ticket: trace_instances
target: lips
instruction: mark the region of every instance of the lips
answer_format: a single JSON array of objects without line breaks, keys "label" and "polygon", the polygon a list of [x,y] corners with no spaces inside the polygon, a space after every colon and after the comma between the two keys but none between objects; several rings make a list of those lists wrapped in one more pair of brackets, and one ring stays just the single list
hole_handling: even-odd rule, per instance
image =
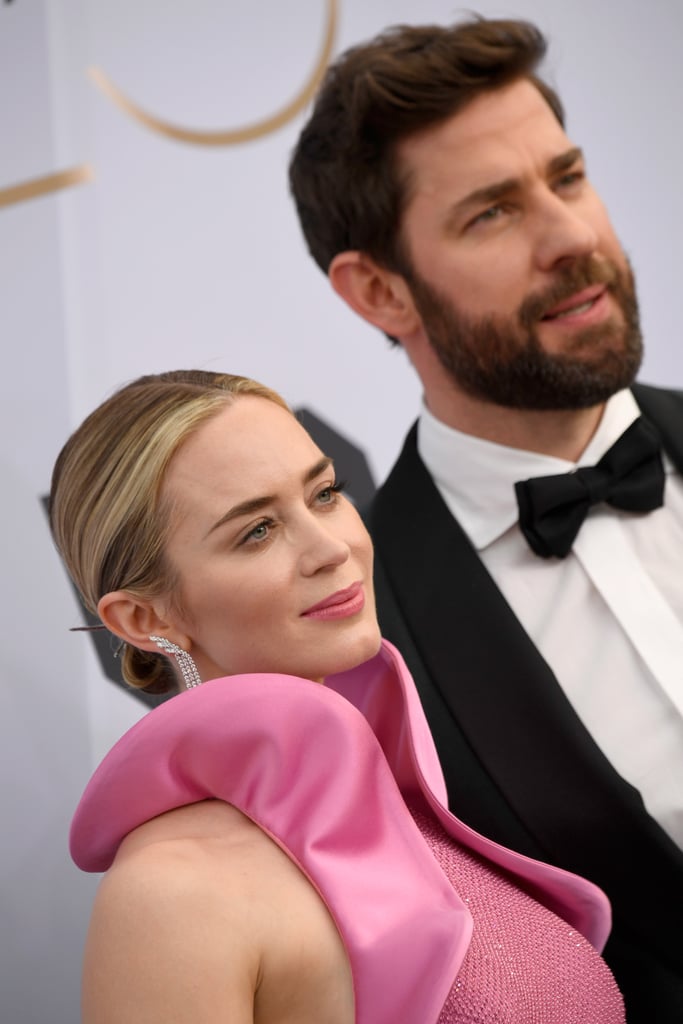
[{"label": "lips", "polygon": [[603,284],[587,288],[572,295],[555,306],[542,317],[543,320],[552,320],[574,315],[580,315],[588,311],[591,307],[605,292],[607,287]]},{"label": "lips", "polygon": [[332,594],[302,612],[300,617],[329,618],[339,618],[354,614],[364,606],[365,600],[362,582],[358,580],[348,587]]}]

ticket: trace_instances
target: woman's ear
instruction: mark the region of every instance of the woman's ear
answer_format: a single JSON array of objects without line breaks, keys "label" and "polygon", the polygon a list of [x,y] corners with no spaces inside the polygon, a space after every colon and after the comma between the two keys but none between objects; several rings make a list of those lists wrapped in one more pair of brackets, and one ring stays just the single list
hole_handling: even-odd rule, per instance
[{"label": "woman's ear", "polygon": [[399,340],[412,334],[421,324],[421,319],[414,304],[411,292],[405,280],[400,274],[390,271],[376,263],[371,257],[361,251],[345,251],[334,257],[328,271],[329,278],[333,288],[350,307],[363,318],[389,335]]},{"label": "woman's ear", "polygon": [[150,640],[150,635],[163,636],[188,652],[191,645],[191,638],[175,627],[160,602],[143,599],[127,591],[123,590],[108,593],[102,597],[98,603],[98,613],[103,624],[113,633],[129,644],[142,650],[157,652],[156,642]]}]

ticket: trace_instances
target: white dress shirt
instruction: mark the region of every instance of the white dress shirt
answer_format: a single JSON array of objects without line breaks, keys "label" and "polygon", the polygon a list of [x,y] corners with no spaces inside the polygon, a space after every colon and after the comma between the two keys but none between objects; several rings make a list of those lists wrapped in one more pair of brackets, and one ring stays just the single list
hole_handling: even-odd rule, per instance
[{"label": "white dress shirt", "polygon": [[619,773],[640,790],[648,810],[676,842],[683,848],[683,480],[665,456],[666,481],[664,507],[647,514],[626,513],[602,504],[591,509],[567,558],[545,559],[533,554],[519,528],[514,482],[595,464],[640,413],[630,390],[610,398],[596,433],[577,463],[496,444],[451,429],[439,421],[423,406],[418,429],[418,450],[441,495],[479,553],[483,563],[552,670],[587,730]]}]

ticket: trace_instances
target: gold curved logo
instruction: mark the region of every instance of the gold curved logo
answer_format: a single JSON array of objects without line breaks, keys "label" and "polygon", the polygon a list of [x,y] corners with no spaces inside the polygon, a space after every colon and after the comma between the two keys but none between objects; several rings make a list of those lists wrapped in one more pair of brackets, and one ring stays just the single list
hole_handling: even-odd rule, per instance
[{"label": "gold curved logo", "polygon": [[94,171],[91,165],[86,163],[76,167],[29,180],[16,185],[0,189],[0,209],[20,202],[55,192],[73,186],[89,182],[94,179]]},{"label": "gold curved logo", "polygon": [[328,10],[322,48],[311,76],[300,91],[290,102],[270,116],[242,127],[224,130],[196,130],[172,124],[146,111],[122,92],[99,67],[90,67],[88,74],[98,88],[122,110],[144,126],[162,135],[175,140],[196,145],[211,146],[230,146],[250,141],[267,135],[277,130],[297,115],[313,97],[324,74],[332,53],[337,21],[337,0],[327,0]]}]

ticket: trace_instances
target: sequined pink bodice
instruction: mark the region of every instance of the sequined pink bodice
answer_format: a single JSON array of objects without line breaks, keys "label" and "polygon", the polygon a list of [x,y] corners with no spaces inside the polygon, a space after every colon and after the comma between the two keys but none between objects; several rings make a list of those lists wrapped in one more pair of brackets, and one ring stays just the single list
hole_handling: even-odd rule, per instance
[{"label": "sequined pink bodice", "polygon": [[580,933],[528,895],[499,871],[453,841],[432,817],[413,810],[415,820],[442,869],[470,909],[474,920],[473,936],[461,969],[440,1015],[438,1024],[623,1024],[625,1018],[622,998],[608,967],[593,947]]}]

